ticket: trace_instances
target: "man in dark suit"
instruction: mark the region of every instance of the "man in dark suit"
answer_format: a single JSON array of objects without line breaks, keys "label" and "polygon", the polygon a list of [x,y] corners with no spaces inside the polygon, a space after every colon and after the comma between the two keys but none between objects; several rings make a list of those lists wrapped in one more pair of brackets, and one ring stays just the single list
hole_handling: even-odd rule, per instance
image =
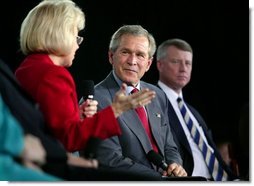
[{"label": "man in dark suit", "polygon": [[[97,158],[101,166],[115,170],[126,170],[135,173],[141,173],[161,176],[162,174],[168,176],[172,174],[179,177],[187,175],[185,171],[181,166],[182,162],[181,158],[173,139],[168,122],[167,109],[168,105],[168,101],[164,93],[156,86],[140,81],[146,71],[148,71],[152,63],[153,55],[156,49],[156,45],[152,35],[139,25],[125,25],[117,30],[112,37],[108,54],[109,60],[113,67],[112,72],[101,82],[95,86],[95,99],[99,102],[98,109],[100,110],[111,104],[114,96],[117,90],[123,82],[128,85],[127,92],[128,94],[137,89],[139,90],[147,88],[156,91],[156,96],[149,104],[145,106],[145,110],[150,126],[143,127],[143,124],[135,110],[131,110],[125,113],[118,118],[121,128],[122,134],[103,141],[97,149]],[[152,150],[157,151],[160,155],[164,157],[168,167],[163,171],[153,165],[147,158],[147,153]],[[141,107],[144,104],[140,103]]]},{"label": "man in dark suit", "polygon": [[[201,151],[196,143],[195,143],[182,115],[177,100],[179,97],[183,100],[182,88],[186,86],[189,82],[191,77],[193,52],[191,46],[185,41],[178,39],[164,41],[158,48],[157,53],[157,68],[159,72],[159,78],[158,85],[166,94],[170,102],[168,106],[168,111],[169,119],[173,135],[183,160],[183,165],[189,176],[202,176],[212,180],[214,179],[209,170]],[[187,107],[187,111],[190,118],[199,131],[202,138],[214,154],[219,163],[228,175],[228,181],[236,178],[235,176],[223,160],[212,138],[211,132],[208,128],[205,122],[199,113],[193,107],[186,103]]]}]

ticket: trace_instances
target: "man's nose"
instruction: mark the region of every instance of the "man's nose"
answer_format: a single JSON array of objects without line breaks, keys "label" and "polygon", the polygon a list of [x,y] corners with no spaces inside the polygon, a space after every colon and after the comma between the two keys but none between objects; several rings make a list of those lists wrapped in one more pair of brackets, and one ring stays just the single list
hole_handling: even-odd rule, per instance
[{"label": "man's nose", "polygon": [[128,63],[132,65],[138,64],[137,63],[137,56],[134,54],[130,54],[128,57]]}]

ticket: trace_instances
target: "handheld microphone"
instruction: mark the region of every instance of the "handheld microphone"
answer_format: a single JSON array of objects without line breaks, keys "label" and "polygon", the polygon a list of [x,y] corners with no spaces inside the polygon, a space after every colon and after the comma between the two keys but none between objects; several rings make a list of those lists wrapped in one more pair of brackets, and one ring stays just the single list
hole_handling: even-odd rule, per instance
[{"label": "handheld microphone", "polygon": [[162,168],[163,170],[167,171],[168,164],[163,160],[162,156],[157,153],[153,150],[152,150],[148,152],[147,155],[148,160],[152,163],[158,167]]},{"label": "handheld microphone", "polygon": [[[152,150],[147,153],[147,157],[149,161],[158,167],[159,167],[165,171],[167,171],[168,164],[163,160],[162,156],[157,153],[153,150]],[[200,176],[193,176],[179,177],[174,175],[174,173],[170,174],[172,175],[166,176],[162,176],[162,179],[166,181],[206,181],[208,180],[204,177]]]},{"label": "handheld microphone", "polygon": [[82,98],[84,102],[86,99],[93,99],[94,95],[94,81],[92,80],[84,80],[83,83],[83,92],[84,90]]},{"label": "handheld microphone", "polygon": [[[79,105],[83,104],[85,101],[89,99],[90,100],[92,100],[94,97],[94,82],[91,80],[83,80],[82,83],[83,91],[83,95],[79,102]],[[82,118],[87,116],[84,115],[84,113],[80,113]]]}]

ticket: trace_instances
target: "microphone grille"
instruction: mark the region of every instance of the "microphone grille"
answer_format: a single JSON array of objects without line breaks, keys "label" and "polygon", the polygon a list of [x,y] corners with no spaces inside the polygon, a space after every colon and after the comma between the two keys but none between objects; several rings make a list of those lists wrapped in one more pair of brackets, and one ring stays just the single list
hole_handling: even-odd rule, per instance
[{"label": "microphone grille", "polygon": [[157,153],[153,150],[152,150],[148,152],[147,155],[148,160],[154,164],[154,165],[159,166],[160,166],[163,160],[163,158]]},{"label": "microphone grille", "polygon": [[83,96],[86,100],[87,99],[89,95],[94,95],[94,81],[92,80],[83,80],[83,84],[82,82],[83,86]]}]

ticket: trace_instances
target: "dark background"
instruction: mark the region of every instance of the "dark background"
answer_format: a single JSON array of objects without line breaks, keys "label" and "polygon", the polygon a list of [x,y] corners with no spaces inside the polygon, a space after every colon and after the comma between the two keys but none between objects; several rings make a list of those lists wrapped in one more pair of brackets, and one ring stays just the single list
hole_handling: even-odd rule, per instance
[{"label": "dark background", "polygon": [[[158,44],[167,39],[177,37],[185,40],[192,45],[194,52],[192,80],[184,90],[184,95],[187,101],[199,110],[209,126],[212,130],[216,141],[225,140],[236,141],[238,138],[238,126],[240,117],[244,106],[248,106],[245,112],[248,118],[249,90],[249,9],[247,1],[214,0],[210,1],[198,0],[130,0],[126,1],[76,0],[75,2],[83,9],[86,15],[86,25],[85,30],[80,34],[84,37],[84,41],[76,54],[76,57],[70,70],[77,84],[77,89],[79,97],[82,93],[81,81],[85,79],[91,79],[98,83],[108,74],[111,69],[107,56],[108,47],[111,35],[121,26],[125,24],[140,24],[153,34]],[[12,1],[10,0],[0,7],[1,26],[1,44],[0,57],[4,59],[14,72],[21,60],[21,58],[18,52],[19,47],[18,43],[19,31],[21,23],[30,9],[38,3],[38,0],[20,0]],[[158,79],[158,73],[154,62],[150,70],[144,75],[143,80],[155,84]],[[246,130],[246,137],[248,137],[248,130]]]}]

